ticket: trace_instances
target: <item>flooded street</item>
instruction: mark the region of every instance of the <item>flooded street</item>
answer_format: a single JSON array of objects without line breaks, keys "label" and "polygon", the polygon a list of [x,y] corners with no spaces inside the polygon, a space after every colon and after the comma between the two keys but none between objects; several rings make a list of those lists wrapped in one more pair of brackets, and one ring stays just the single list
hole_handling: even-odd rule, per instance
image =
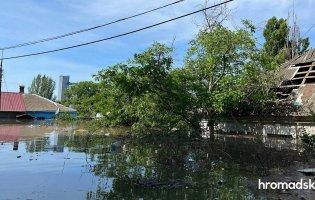
[{"label": "flooded street", "polygon": [[86,195],[86,191],[95,190],[97,185],[102,181],[89,172],[89,166],[87,166],[86,157],[84,153],[73,151],[67,147],[65,143],[67,136],[53,131],[53,127],[40,127],[29,125],[15,125],[11,126],[7,125],[0,126],[1,130],[5,129],[6,133],[2,130],[0,137],[1,142],[0,149],[0,159],[1,157],[0,172],[1,176],[0,185],[1,190],[0,199],[84,199]]},{"label": "flooded street", "polygon": [[0,199],[162,199],[267,199],[271,198],[294,199],[300,198],[311,199],[315,197],[313,191],[257,191],[257,185],[258,179],[273,181],[299,180],[301,178],[315,178],[305,176],[296,171],[301,168],[314,166],[314,158],[313,154],[305,150],[298,140],[287,138],[248,136],[218,136],[214,139],[193,140],[177,135],[173,137],[162,135],[137,138],[111,136],[111,132],[100,134],[84,134],[75,125],[61,126],[49,124],[26,124],[17,123],[13,124],[0,124]]}]

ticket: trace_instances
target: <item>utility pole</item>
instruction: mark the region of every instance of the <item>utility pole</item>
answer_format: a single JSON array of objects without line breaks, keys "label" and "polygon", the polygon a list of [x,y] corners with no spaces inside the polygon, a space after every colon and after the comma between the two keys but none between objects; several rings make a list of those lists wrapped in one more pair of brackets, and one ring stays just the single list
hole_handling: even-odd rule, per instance
[{"label": "utility pole", "polygon": [[2,91],[2,84],[3,70],[3,50],[1,51],[1,55],[0,70],[0,112],[2,109],[1,110],[2,101],[1,103]]}]

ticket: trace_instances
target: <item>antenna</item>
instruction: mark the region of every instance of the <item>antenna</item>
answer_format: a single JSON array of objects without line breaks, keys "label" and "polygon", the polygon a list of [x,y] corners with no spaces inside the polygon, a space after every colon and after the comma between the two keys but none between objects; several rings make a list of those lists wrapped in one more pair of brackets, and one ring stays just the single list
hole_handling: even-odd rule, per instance
[{"label": "antenna", "polygon": [[288,13],[288,18],[287,23],[289,28],[289,32],[287,41],[287,45],[288,51],[287,49],[288,55],[288,59],[291,59],[298,55],[299,55],[300,39],[300,30],[299,26],[297,22],[297,16],[295,12],[295,0],[292,0],[292,12],[290,9]]}]

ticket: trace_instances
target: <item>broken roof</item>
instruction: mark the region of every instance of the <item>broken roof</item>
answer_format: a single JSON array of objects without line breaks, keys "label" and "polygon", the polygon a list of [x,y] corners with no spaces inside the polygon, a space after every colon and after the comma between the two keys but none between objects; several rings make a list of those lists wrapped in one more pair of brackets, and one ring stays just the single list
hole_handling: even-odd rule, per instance
[{"label": "broken roof", "polygon": [[295,100],[300,102],[303,106],[301,111],[295,114],[302,116],[306,116],[310,115],[315,112],[315,49],[311,49],[303,54],[298,56],[288,61],[282,65],[280,69],[280,73],[282,77],[282,80],[276,92],[277,96],[281,99],[285,99],[290,97],[295,99]]},{"label": "broken roof", "polygon": [[287,67],[296,65],[312,63],[313,62],[315,62],[315,49],[311,49],[309,50],[303,54],[301,55],[299,55],[292,59],[286,62],[281,66],[283,67]]}]

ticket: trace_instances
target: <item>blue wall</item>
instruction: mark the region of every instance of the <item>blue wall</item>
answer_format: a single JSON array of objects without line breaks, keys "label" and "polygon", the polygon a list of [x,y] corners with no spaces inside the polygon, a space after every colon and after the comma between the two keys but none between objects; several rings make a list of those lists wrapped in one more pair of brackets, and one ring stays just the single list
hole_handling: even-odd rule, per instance
[{"label": "blue wall", "polygon": [[[41,111],[28,111],[25,113],[35,118],[36,119],[51,119],[55,118],[56,114],[55,116],[55,112]],[[77,113],[75,112],[70,112],[70,113],[73,118],[76,118],[77,117]]]}]

